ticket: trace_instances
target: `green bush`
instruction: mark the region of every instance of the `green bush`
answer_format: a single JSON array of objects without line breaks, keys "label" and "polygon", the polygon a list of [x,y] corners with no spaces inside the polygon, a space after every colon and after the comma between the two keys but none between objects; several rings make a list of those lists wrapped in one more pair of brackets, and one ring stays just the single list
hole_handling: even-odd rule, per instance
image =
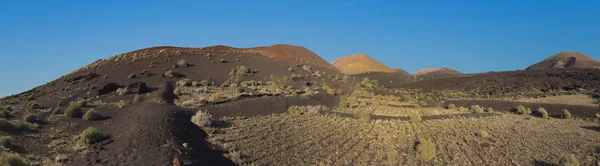
[{"label": "green bush", "polygon": [[419,138],[416,143],[415,149],[417,152],[417,158],[418,158],[424,161],[429,161],[434,159],[436,155],[436,149],[434,144],[429,140],[423,138]]},{"label": "green bush", "polygon": [[422,121],[422,117],[421,117],[420,113],[416,112],[413,112],[409,114],[409,121],[412,123],[417,123]]},{"label": "green bush", "polygon": [[69,117],[75,118],[79,118],[83,115],[83,111],[81,109],[76,103],[71,103],[64,112],[64,116]]},{"label": "green bush", "polygon": [[29,164],[29,163],[25,158],[21,157],[18,153],[14,153],[4,152],[0,158],[0,165],[5,166],[28,166]]},{"label": "green bush", "polygon": [[516,107],[515,110],[516,113],[522,115],[526,115],[530,114],[527,108],[521,105],[520,105]]},{"label": "green bush", "polygon": [[8,136],[1,136],[0,139],[0,146],[7,148],[9,148],[13,146],[14,139],[12,138],[14,137]]},{"label": "green bush", "polygon": [[102,141],[106,136],[102,133],[97,130],[97,129],[93,127],[89,127],[83,131],[79,136],[79,138],[82,143],[89,144],[94,144],[94,143]]},{"label": "green bush", "polygon": [[487,132],[488,131],[482,130],[479,131],[475,134],[480,137],[486,138],[490,136],[489,135]]},{"label": "green bush", "polygon": [[452,103],[450,103],[447,107],[447,109],[454,109],[457,107]]},{"label": "green bush", "polygon": [[42,106],[38,103],[34,101],[32,101],[28,103],[28,107],[31,109],[40,109],[41,107]]},{"label": "green bush", "polygon": [[142,99],[143,98],[139,95],[135,95],[133,102],[136,103],[140,102]]},{"label": "green bush", "polygon": [[34,128],[36,126],[29,123],[22,121],[9,121],[3,118],[0,118],[0,130],[3,131],[9,132],[13,131],[17,131],[30,130]]},{"label": "green bush", "polygon": [[573,117],[571,113],[566,109],[564,109],[563,112],[563,118],[568,119],[573,119]]},{"label": "green bush", "polygon": [[288,113],[293,115],[297,115],[301,114],[301,112],[298,106],[294,105],[292,106],[290,106],[287,111]]},{"label": "green bush", "polygon": [[475,113],[483,113],[484,111],[482,107],[478,105],[472,105],[470,109],[471,110]]},{"label": "green bush", "polygon": [[579,161],[575,155],[571,154],[570,155],[566,155],[561,157],[559,163],[560,161],[560,165],[565,166],[578,166],[580,165]]},{"label": "green bush", "polygon": [[355,118],[366,121],[370,121],[371,119],[371,113],[368,111],[364,110],[360,110],[355,112]]},{"label": "green bush", "polygon": [[537,109],[537,113],[538,113],[540,117],[545,118],[547,118],[545,119],[549,118],[548,112],[542,107],[540,107]]},{"label": "green bush", "polygon": [[94,110],[95,109],[91,109],[87,111],[82,117],[83,119],[91,121],[96,120],[98,120],[102,118],[103,117]]},{"label": "green bush", "polygon": [[26,122],[32,123],[36,122],[38,117],[34,114],[28,113],[23,116],[23,120]]}]

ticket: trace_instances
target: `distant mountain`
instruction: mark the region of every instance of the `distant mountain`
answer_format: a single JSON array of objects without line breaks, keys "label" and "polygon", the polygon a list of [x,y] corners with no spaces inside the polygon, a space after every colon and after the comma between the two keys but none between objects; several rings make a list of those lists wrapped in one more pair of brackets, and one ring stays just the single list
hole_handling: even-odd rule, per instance
[{"label": "distant mountain", "polygon": [[343,73],[347,75],[354,75],[367,73],[372,72],[389,73],[393,73],[397,71],[375,60],[364,54],[360,53],[352,55],[348,56],[344,56],[336,60],[332,64]]},{"label": "distant mountain", "polygon": [[425,80],[436,79],[445,78],[458,77],[463,75],[465,74],[461,72],[450,68],[427,68],[416,71],[413,75],[418,79],[416,80]]},{"label": "distant mountain", "polygon": [[560,52],[541,61],[526,68],[526,70],[546,69],[559,68],[600,68],[600,61],[597,60],[587,55],[581,53],[575,52]]}]

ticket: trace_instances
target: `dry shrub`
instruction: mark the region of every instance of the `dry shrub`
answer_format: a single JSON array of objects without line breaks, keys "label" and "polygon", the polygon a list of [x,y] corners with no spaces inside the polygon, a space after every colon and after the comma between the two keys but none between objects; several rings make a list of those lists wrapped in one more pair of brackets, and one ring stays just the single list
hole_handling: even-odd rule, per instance
[{"label": "dry shrub", "polygon": [[447,109],[454,109],[457,107],[452,103],[450,103],[447,107]]},{"label": "dry shrub", "polygon": [[83,112],[77,103],[78,102],[72,102],[67,108],[64,112],[64,116],[68,117],[79,118],[83,115]]},{"label": "dry shrub", "polygon": [[42,108],[40,104],[34,101],[32,101],[28,103],[28,107],[31,109],[38,109]]},{"label": "dry shrub", "polygon": [[10,136],[1,136],[0,139],[0,146],[7,148],[9,148],[13,146],[14,139]]},{"label": "dry shrub", "polygon": [[422,117],[421,117],[420,113],[416,112],[414,112],[410,114],[409,117],[409,121],[412,123],[417,123],[422,121]]},{"label": "dry shrub", "polygon": [[90,121],[98,120],[102,118],[103,117],[94,110],[95,109],[91,109],[87,111],[82,117],[84,119]]},{"label": "dry shrub", "polygon": [[83,143],[88,144],[94,144],[94,143],[102,141],[106,136],[106,135],[98,131],[96,128],[92,127],[89,127],[83,131],[79,136],[79,140]]},{"label": "dry shrub", "polygon": [[204,111],[200,110],[193,116],[192,115],[191,122],[193,123],[200,127],[210,127],[212,123],[211,119],[212,115],[209,114],[208,111]]},{"label": "dry shrub", "polygon": [[23,120],[26,122],[32,123],[36,122],[38,117],[34,114],[28,113],[23,116]]},{"label": "dry shrub", "polygon": [[580,164],[580,163],[576,156],[572,154],[568,155],[566,155],[561,157],[560,160],[560,165],[565,166],[579,166]]},{"label": "dry shrub", "polygon": [[515,110],[516,113],[522,115],[528,115],[530,114],[527,108],[521,105],[520,105],[516,107]]},{"label": "dry shrub", "polygon": [[540,107],[537,109],[537,113],[541,116],[540,117],[548,119],[546,118],[549,118],[548,112],[544,109],[546,108]]},{"label": "dry shrub", "polygon": [[571,113],[566,109],[563,109],[563,118],[568,119],[573,119],[573,117]]},{"label": "dry shrub", "polygon": [[476,134],[477,136],[485,138],[489,137],[489,135],[487,131],[483,130],[479,130]]},{"label": "dry shrub", "polygon": [[331,88],[327,90],[327,93],[331,95],[336,95],[336,89]]},{"label": "dry shrub", "polygon": [[483,113],[484,111],[482,107],[478,105],[472,105],[470,109],[471,110],[475,113]]},{"label": "dry shrub", "polygon": [[216,92],[210,95],[208,100],[212,102],[216,102],[221,100],[223,97],[223,92],[219,91],[217,92]]},{"label": "dry shrub", "polygon": [[359,110],[355,112],[355,118],[366,121],[370,121],[371,119],[371,112],[370,112],[366,110]]},{"label": "dry shrub", "polygon": [[17,153],[4,152],[0,158],[0,165],[5,166],[28,166],[29,164],[29,163],[26,159],[22,157]]},{"label": "dry shrub", "polygon": [[425,161],[429,161],[434,159],[436,155],[436,150],[435,146],[430,140],[423,138],[419,138],[416,143],[415,149],[417,152],[417,158],[418,158]]},{"label": "dry shrub", "polygon": [[493,108],[492,107],[488,107],[486,110],[486,112],[494,112]]}]

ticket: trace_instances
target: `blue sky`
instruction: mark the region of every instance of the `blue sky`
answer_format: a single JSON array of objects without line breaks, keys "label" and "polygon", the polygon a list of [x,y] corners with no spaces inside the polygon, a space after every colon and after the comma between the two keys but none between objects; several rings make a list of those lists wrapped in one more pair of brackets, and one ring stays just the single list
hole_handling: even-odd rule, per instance
[{"label": "blue sky", "polygon": [[350,0],[330,1],[324,0],[284,1],[245,0],[191,1],[25,1],[2,0],[0,4],[0,84],[0,97],[27,90],[55,79],[69,72],[99,59],[142,48],[163,45],[198,47],[214,45],[228,45],[238,47],[250,47],[283,43],[305,46],[331,62],[341,56],[362,52],[392,67],[399,67],[411,73],[421,68],[436,67],[450,67],[468,73],[522,69],[546,57],[562,51],[578,51],[599,59],[600,50],[600,1],[586,0],[582,1],[534,0],[432,0],[360,1]]}]

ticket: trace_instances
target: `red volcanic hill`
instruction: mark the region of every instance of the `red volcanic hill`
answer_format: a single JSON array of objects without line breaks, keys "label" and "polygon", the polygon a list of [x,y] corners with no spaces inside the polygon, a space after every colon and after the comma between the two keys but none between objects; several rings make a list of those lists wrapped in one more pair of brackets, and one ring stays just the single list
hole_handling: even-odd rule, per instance
[{"label": "red volcanic hill", "polygon": [[334,61],[332,64],[343,73],[347,75],[351,75],[362,74],[370,72],[393,73],[397,71],[377,61],[362,53],[352,55],[348,56],[344,56]]},{"label": "red volcanic hill", "polygon": [[600,68],[600,61],[597,60],[587,55],[581,53],[575,52],[563,52],[556,54],[528,67],[526,70],[544,69],[561,68]]},{"label": "red volcanic hill", "polygon": [[456,77],[464,75],[463,73],[453,69],[449,68],[426,68],[417,71],[413,73],[413,75],[421,80],[430,79],[434,79],[445,78]]}]

